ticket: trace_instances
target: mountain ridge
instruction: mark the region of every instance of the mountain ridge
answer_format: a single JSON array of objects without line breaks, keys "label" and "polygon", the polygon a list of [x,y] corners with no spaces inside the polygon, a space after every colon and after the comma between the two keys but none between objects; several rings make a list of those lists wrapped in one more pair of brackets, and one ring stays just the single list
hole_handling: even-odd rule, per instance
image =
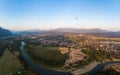
[{"label": "mountain ridge", "polygon": [[[103,30],[104,29],[96,28],[87,29],[81,28],[82,29],[74,28],[58,28],[54,29],[44,30],[38,29],[34,29],[21,31],[17,31],[15,32],[14,30],[13,34],[19,35],[17,34],[22,35],[26,34],[24,35],[29,34],[37,34],[46,33],[50,33],[54,34],[52,33],[58,34],[71,33],[80,33],[87,34],[96,35],[109,36],[107,37],[111,36],[109,37],[115,37],[113,36],[117,37],[115,36],[120,37],[120,31],[115,31],[117,32],[113,31]],[[12,32],[12,31],[11,30],[11,32]]]},{"label": "mountain ridge", "polygon": [[81,28],[83,29],[71,28],[56,28],[58,29],[53,29],[50,31],[55,31],[66,32],[79,33],[105,33],[110,31],[100,29],[98,28],[89,29],[85,29]]},{"label": "mountain ridge", "polygon": [[0,28],[0,37],[12,36],[13,35],[11,31],[8,30],[1,27]]},{"label": "mountain ridge", "polygon": [[44,30],[34,29],[27,31],[20,32],[23,34],[32,34],[45,33],[53,33],[58,34],[71,33],[80,33],[87,34],[96,35],[100,35],[110,37],[120,37],[120,31],[114,32],[116,31],[110,31],[97,28],[87,29],[81,28],[83,29],[71,28],[55,28],[57,29]]}]

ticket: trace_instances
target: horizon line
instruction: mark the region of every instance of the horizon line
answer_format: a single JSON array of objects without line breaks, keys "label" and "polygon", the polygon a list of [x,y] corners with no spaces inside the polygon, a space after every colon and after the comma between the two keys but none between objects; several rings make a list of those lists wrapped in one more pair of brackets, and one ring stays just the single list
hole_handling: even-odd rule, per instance
[{"label": "horizon line", "polygon": [[[92,28],[81,28],[69,27],[56,27],[58,28],[53,28],[45,29],[39,28],[27,29],[19,29],[21,30],[13,29],[8,29],[7,27],[8,30],[13,31],[29,31],[32,30],[30,31],[35,30],[47,31],[55,29],[98,29],[102,30],[115,32],[119,32],[120,30],[115,30],[117,31],[114,30],[101,28],[96,28],[98,27]],[[3,28],[2,26],[1,28]],[[6,29],[6,28],[5,27],[5,29]]]}]

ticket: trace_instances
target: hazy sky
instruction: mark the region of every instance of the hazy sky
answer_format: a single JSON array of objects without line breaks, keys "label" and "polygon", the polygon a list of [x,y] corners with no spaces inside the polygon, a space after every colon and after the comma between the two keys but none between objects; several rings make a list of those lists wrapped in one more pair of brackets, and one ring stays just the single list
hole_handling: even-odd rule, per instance
[{"label": "hazy sky", "polygon": [[109,30],[116,31],[120,30],[120,0],[0,0],[0,26],[8,29],[15,30],[20,30],[39,29],[51,29],[60,27],[64,28],[62,27],[83,28],[100,28]]}]

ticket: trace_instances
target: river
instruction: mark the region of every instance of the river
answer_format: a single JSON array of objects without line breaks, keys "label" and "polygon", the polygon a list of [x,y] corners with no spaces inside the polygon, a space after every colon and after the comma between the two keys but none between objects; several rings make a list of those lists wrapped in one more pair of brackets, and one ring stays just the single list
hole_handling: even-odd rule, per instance
[{"label": "river", "polygon": [[21,43],[20,50],[21,55],[25,62],[32,68],[37,72],[41,74],[42,75],[74,75],[72,73],[68,72],[66,72],[58,71],[46,68],[37,64],[26,54],[24,50],[25,42],[22,41]]},{"label": "river", "polygon": [[105,66],[112,64],[120,63],[120,61],[111,61],[107,62],[99,64],[96,66],[90,71],[84,74],[85,75],[93,75],[95,73],[103,70]]},{"label": "river", "polygon": [[[22,41],[21,43],[20,50],[21,55],[25,62],[37,72],[43,75],[74,75],[72,73],[68,72],[66,72],[58,71],[46,68],[37,64],[31,59],[30,58],[25,52],[24,50],[25,42]],[[108,65],[118,63],[120,63],[120,61],[109,61],[111,62],[107,62],[99,64],[92,69],[92,67],[90,71],[84,74],[85,75],[92,75],[97,72],[102,71],[102,68],[103,70],[105,66]]]}]

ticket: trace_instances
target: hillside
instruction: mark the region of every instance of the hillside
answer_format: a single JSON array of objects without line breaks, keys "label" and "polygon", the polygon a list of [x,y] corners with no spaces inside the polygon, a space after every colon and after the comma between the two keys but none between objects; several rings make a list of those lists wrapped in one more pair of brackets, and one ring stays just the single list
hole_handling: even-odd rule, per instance
[{"label": "hillside", "polygon": [[8,30],[0,27],[0,37],[12,36],[11,35],[13,34]]},{"label": "hillside", "polygon": [[[26,34],[24,35],[29,34],[49,34],[47,33],[52,34],[60,34],[73,33],[80,33],[94,35],[98,36],[111,37],[120,37],[120,31],[117,32],[113,31],[109,31],[102,29],[97,28],[89,29],[84,29],[70,28],[57,28],[57,29],[43,30],[37,29],[22,31],[18,31],[17,34],[21,34],[19,35]],[[14,33],[14,32],[13,31],[13,33]],[[16,34],[17,33],[15,33],[15,34]]]},{"label": "hillside", "polygon": [[78,33],[104,33],[109,32],[107,30],[97,29],[99,28],[89,29],[82,29],[70,28],[59,28],[51,30],[52,31],[67,32]]}]

